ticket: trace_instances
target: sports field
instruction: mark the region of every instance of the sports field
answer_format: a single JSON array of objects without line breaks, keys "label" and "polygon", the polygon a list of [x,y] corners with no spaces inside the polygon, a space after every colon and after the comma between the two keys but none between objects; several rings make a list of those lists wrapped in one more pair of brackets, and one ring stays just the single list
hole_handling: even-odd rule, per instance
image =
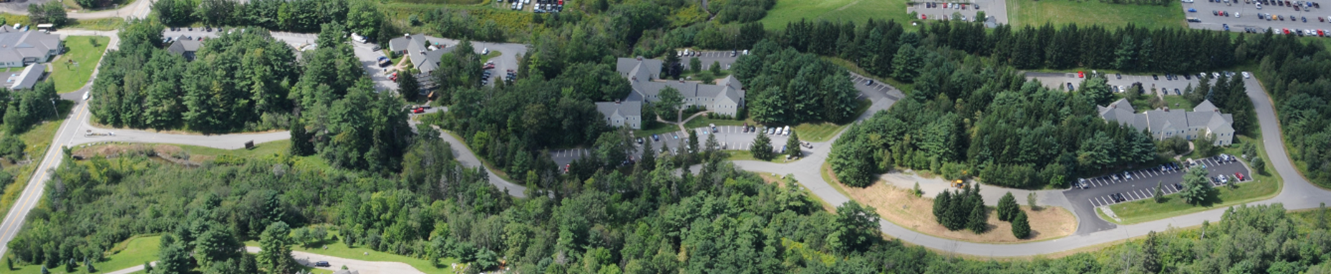
[{"label": "sports field", "polygon": [[776,4],[761,21],[767,29],[785,29],[787,23],[807,19],[811,21],[823,20],[832,21],[845,21],[864,22],[871,18],[882,20],[894,19],[898,22],[903,23],[908,21],[910,16],[906,12],[906,0],[778,0]]},{"label": "sports field", "polygon": [[1111,4],[1095,1],[1045,0],[1038,1],[1028,0],[1008,0],[1007,5],[1010,23],[1013,27],[1020,27],[1028,25],[1039,26],[1049,22],[1055,25],[1064,25],[1076,22],[1079,26],[1098,25],[1114,28],[1124,26],[1131,22],[1139,27],[1158,28],[1168,27],[1173,28],[1186,28],[1185,17],[1180,7],[1174,2],[1167,6],[1149,5]]}]

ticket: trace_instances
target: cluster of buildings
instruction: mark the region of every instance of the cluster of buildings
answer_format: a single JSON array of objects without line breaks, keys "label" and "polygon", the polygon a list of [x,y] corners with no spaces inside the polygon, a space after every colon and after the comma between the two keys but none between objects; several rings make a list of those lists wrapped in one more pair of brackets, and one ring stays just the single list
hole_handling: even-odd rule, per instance
[{"label": "cluster of buildings", "polygon": [[612,126],[624,126],[639,130],[642,125],[642,104],[658,100],[660,91],[667,87],[671,87],[679,91],[684,97],[683,105],[703,107],[717,114],[735,116],[744,104],[745,92],[740,82],[731,75],[712,84],[694,82],[659,80],[663,64],[662,60],[638,58],[618,58],[616,71],[631,82],[632,91],[625,99],[612,102],[596,102],[597,109],[606,117],[606,122]]},{"label": "cluster of buildings", "polygon": [[23,67],[22,71],[15,73],[11,72],[7,79],[5,86],[11,89],[26,89],[31,88],[44,77],[47,66],[44,64],[63,51],[63,43],[58,35],[53,35],[43,31],[29,31],[25,29],[20,29],[16,26],[0,26],[0,68],[14,68]]},{"label": "cluster of buildings", "polygon": [[1233,122],[1232,114],[1223,114],[1208,100],[1204,100],[1191,111],[1172,110],[1164,108],[1137,113],[1127,99],[1121,99],[1108,105],[1098,107],[1100,117],[1108,121],[1116,121],[1120,123],[1129,125],[1139,130],[1149,131],[1153,138],[1161,140],[1177,136],[1181,136],[1189,141],[1208,134],[1214,139],[1213,144],[1217,146],[1226,146],[1232,144],[1235,132],[1232,126]]}]

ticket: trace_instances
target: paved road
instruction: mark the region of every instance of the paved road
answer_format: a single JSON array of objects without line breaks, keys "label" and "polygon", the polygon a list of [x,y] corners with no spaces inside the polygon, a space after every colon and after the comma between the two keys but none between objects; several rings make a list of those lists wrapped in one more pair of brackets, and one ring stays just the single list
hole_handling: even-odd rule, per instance
[{"label": "paved road", "polygon": [[[120,17],[128,19],[131,18],[145,18],[150,14],[151,4],[155,0],[137,0],[128,5],[115,9],[87,12],[73,12],[67,14],[68,18],[75,19],[90,19]],[[27,9],[27,5],[40,4],[52,1],[53,0],[15,0],[4,3],[0,3],[0,11],[8,13],[23,15],[28,15]]]},{"label": "paved road", "polygon": [[[350,270],[355,270],[362,274],[401,273],[405,274],[418,273],[424,273],[407,264],[400,262],[391,262],[369,261],[360,260],[316,254],[298,251],[292,251],[292,256],[298,263],[308,266],[313,266],[313,262],[324,261],[329,262],[330,267],[315,267],[317,268],[332,271],[340,270],[342,266],[346,266]],[[247,245],[246,250],[250,253],[258,253],[262,248]]]}]

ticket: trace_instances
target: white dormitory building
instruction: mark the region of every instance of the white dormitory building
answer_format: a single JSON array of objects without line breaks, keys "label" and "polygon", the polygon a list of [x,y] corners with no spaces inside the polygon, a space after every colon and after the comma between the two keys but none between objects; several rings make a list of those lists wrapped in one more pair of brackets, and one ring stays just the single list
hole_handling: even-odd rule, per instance
[{"label": "white dormitory building", "polygon": [[1139,130],[1147,130],[1157,140],[1180,136],[1188,140],[1192,140],[1208,134],[1214,139],[1214,146],[1226,146],[1232,144],[1235,132],[1232,126],[1233,120],[1232,115],[1222,113],[1208,100],[1203,101],[1190,112],[1165,108],[1136,113],[1130,103],[1123,98],[1108,105],[1098,107],[1100,116],[1107,121],[1117,121],[1131,126]]},{"label": "white dormitory building", "polygon": [[740,82],[731,76],[722,79],[716,84],[707,84],[694,82],[659,80],[663,63],[662,60],[638,58],[618,58],[616,70],[619,74],[629,80],[633,90],[625,99],[613,102],[596,102],[597,108],[606,118],[606,122],[612,126],[625,126],[640,130],[642,123],[642,107],[644,102],[649,103],[658,99],[659,92],[666,87],[673,87],[683,95],[685,106],[699,106],[718,114],[735,116],[744,104],[745,92]]}]

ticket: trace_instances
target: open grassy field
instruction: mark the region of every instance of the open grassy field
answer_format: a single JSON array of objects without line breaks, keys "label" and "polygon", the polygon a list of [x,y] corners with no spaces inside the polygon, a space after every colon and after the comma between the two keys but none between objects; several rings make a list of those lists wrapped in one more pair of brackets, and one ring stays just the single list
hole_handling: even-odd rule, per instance
[{"label": "open grassy field", "polygon": [[94,36],[71,36],[66,38],[64,43],[67,51],[51,62],[51,77],[58,93],[66,93],[75,91],[84,86],[89,80],[94,69],[100,61],[109,42],[110,37]]},{"label": "open grassy field", "polygon": [[1017,239],[1012,235],[1010,222],[999,221],[993,207],[989,207],[988,231],[982,234],[976,234],[968,230],[950,231],[938,223],[932,214],[933,199],[926,197],[915,197],[909,189],[900,189],[883,182],[877,182],[867,188],[855,188],[840,184],[828,164],[823,164],[820,172],[823,178],[841,193],[862,204],[872,206],[883,219],[914,231],[942,238],[979,243],[1018,243],[1049,240],[1064,237],[1076,231],[1077,222],[1076,217],[1061,207],[1046,207],[1036,210],[1024,205],[1020,207],[1028,216],[1032,235],[1026,239]]},{"label": "open grassy field", "polygon": [[832,123],[824,122],[822,123],[806,123],[796,126],[793,130],[798,133],[798,135],[802,141],[815,142],[823,142],[829,140],[843,129],[845,128],[845,125],[840,125]]},{"label": "open grassy field", "polygon": [[[1283,185],[1283,179],[1268,166],[1264,175],[1256,171],[1251,172],[1254,181],[1238,184],[1236,188],[1223,187],[1217,187],[1213,195],[1201,205],[1192,205],[1185,202],[1176,194],[1166,195],[1164,203],[1157,203],[1152,199],[1146,199],[1130,202],[1111,205],[1110,208],[1121,220],[1115,223],[1126,224],[1132,224],[1162,219],[1218,208],[1267,199],[1278,194]],[[1241,145],[1245,143],[1255,143],[1261,157],[1268,159],[1264,150],[1261,145],[1261,139],[1254,139],[1240,134],[1239,140],[1236,144],[1223,149],[1222,153],[1233,155],[1241,155]],[[1250,161],[1240,159],[1245,163]]]},{"label": "open grassy field", "polygon": [[1110,4],[1097,1],[1045,0],[1038,1],[1029,0],[1013,0],[1006,2],[1010,25],[1015,27],[1043,25],[1047,22],[1057,25],[1065,25],[1073,22],[1083,26],[1094,24],[1114,28],[1125,26],[1129,23],[1148,28],[1186,28],[1185,19],[1182,9],[1176,6],[1178,2],[1171,2],[1169,6],[1146,5]]},{"label": "open grassy field", "polygon": [[[785,29],[787,23],[794,22],[804,19],[815,21],[819,20],[864,22],[871,18],[882,20],[894,20],[902,23],[907,22],[911,19],[906,10],[906,0],[777,0],[776,4],[760,22],[767,28],[780,30]],[[905,28],[914,28],[906,23]]]},{"label": "open grassy field", "polygon": [[[429,274],[452,274],[451,264],[459,262],[454,258],[441,258],[438,265],[434,265],[424,259],[417,258],[393,254],[377,251],[363,247],[349,247],[340,241],[330,241],[325,241],[325,245],[319,247],[307,248],[297,246],[293,246],[291,250],[296,251],[366,261],[376,261],[399,262],[408,264],[420,271]],[[259,246],[258,241],[246,241],[245,246]],[[329,234],[340,239],[341,236],[335,231],[330,231]]]}]

